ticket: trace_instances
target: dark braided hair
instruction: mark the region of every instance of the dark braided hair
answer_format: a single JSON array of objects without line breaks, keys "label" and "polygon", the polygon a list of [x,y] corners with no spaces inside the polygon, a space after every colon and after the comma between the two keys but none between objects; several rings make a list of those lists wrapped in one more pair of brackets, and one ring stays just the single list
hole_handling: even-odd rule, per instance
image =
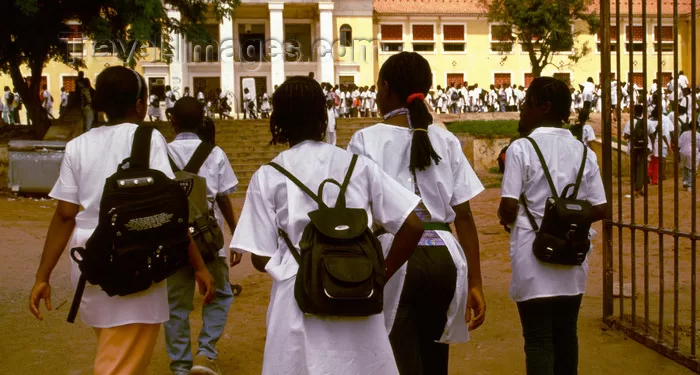
[{"label": "dark braided hair", "polygon": [[551,118],[557,122],[555,125],[560,126],[564,124],[568,124],[569,120],[571,104],[571,94],[567,84],[557,78],[543,76],[534,79],[528,88],[526,96],[526,105],[540,105],[549,102],[551,106],[550,109]]},{"label": "dark braided hair", "polygon": [[412,172],[430,167],[433,160],[437,166],[442,158],[434,150],[427,132],[428,126],[433,123],[433,119],[424,101],[416,98],[407,103],[409,96],[416,94],[426,95],[432,86],[432,73],[428,61],[418,53],[410,52],[403,52],[392,56],[382,65],[379,74],[379,82],[387,82],[389,91],[397,95],[400,101],[404,103],[409,112],[411,126],[419,131],[413,130],[409,167]]},{"label": "dark braided hair", "polygon": [[272,103],[273,111],[270,117],[270,129],[272,136],[271,145],[288,143],[292,145],[307,140],[322,141],[325,135],[328,119],[326,107],[326,99],[319,84],[313,78],[297,76],[288,79],[275,91],[272,97]]},{"label": "dark braided hair", "polygon": [[134,108],[138,99],[145,100],[148,96],[148,92],[145,80],[141,75],[130,69],[120,66],[112,66],[105,69],[98,75],[95,88],[95,94],[92,100],[92,108],[98,112],[104,112],[110,121],[120,120],[124,118],[132,108]]}]

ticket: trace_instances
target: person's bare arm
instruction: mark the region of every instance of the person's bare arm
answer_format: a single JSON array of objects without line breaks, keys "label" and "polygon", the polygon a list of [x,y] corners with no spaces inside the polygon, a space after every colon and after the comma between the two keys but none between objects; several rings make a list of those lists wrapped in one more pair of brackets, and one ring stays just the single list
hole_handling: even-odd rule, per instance
[{"label": "person's bare arm", "polygon": [[412,255],[424,231],[422,221],[413,211],[407,218],[395,236],[392,245],[385,261],[386,267],[386,280],[390,279]]},{"label": "person's bare arm", "polygon": [[38,319],[43,320],[39,307],[41,300],[44,299],[47,310],[52,310],[51,299],[50,276],[64,251],[75,227],[75,219],[79,211],[79,205],[59,200],[56,210],[50,223],[39,267],[36,276],[36,280],[31,292],[29,304],[30,310]]},{"label": "person's bare arm", "polygon": [[498,210],[498,216],[500,220],[500,224],[507,228],[510,225],[515,221],[517,217],[518,207],[518,200],[511,198],[502,198]]},{"label": "person's bare arm", "polygon": [[204,296],[204,303],[207,304],[211,302],[215,296],[216,289],[215,282],[206,265],[202,257],[200,252],[190,234],[189,236],[190,242],[188,248],[189,263],[193,267],[196,281],[198,285],[200,294]]},{"label": "person's bare arm", "polygon": [[[232,235],[235,232],[236,226],[235,218],[232,204],[229,196],[220,195],[216,197],[216,202],[221,211],[228,226]],[[232,248],[230,251],[230,266],[233,267],[240,263],[242,258],[242,254],[235,251]]]},{"label": "person's bare arm", "polygon": [[458,240],[467,258],[468,270],[468,292],[467,309],[465,318],[467,323],[469,323],[469,330],[473,330],[479,328],[483,323],[485,319],[486,305],[483,292],[480,261],[480,250],[477,230],[469,202],[466,202],[453,207],[456,215],[454,223],[457,234]]}]

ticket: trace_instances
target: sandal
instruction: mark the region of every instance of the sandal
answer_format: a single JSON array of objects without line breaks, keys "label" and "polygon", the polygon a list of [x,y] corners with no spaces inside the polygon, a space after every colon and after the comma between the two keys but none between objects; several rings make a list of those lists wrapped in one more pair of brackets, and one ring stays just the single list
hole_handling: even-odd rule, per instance
[{"label": "sandal", "polygon": [[234,296],[239,296],[243,289],[241,285],[239,284],[230,284]]}]

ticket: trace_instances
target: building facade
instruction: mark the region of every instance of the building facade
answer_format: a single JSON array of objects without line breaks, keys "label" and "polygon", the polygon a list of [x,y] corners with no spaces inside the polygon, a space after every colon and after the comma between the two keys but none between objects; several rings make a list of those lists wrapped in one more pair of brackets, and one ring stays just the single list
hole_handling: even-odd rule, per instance
[{"label": "building facade", "polygon": [[[208,96],[218,89],[228,93],[238,110],[245,87],[259,96],[271,91],[289,76],[313,74],[318,81],[371,87],[376,81],[379,68],[388,57],[400,51],[415,51],[424,55],[432,65],[434,86],[465,82],[486,87],[493,83],[507,83],[528,86],[532,78],[528,54],[519,43],[512,43],[501,36],[508,31],[501,25],[489,22],[481,0],[279,0],[275,1],[243,0],[232,18],[219,23],[213,17],[206,24],[210,42],[191,41],[180,35],[169,35],[173,51],[167,60],[152,42],[136,68],[147,78],[150,91],[164,98],[165,86],[169,85],[181,96],[187,86],[194,95],[201,90]],[[688,1],[679,1],[679,24],[673,24],[671,0],[652,0],[647,2],[649,12],[646,20],[642,20],[640,6],[635,1],[631,26],[627,0],[620,2],[620,26],[615,21],[613,2],[612,42],[614,50],[621,41],[621,63],[619,72],[613,55],[613,72],[619,79],[633,81],[642,87],[644,76],[639,73],[629,74],[629,67],[641,72],[643,54],[648,56],[648,86],[656,76],[656,37],[662,38],[662,70],[665,80],[673,75],[673,34],[679,34],[679,68],[691,71],[691,32]],[[575,41],[577,48],[589,47],[591,52],[575,63],[570,62],[571,51],[560,51],[542,73],[567,80],[575,85],[592,76],[596,83],[600,81],[600,39],[582,23],[574,23],[571,29],[580,34]],[[119,45],[83,39],[77,34],[65,38],[71,54],[85,61],[85,76],[93,80],[105,66],[122,64],[113,51]],[[57,103],[61,86],[72,91],[77,71],[63,64],[50,61],[44,71],[44,80]],[[662,26],[657,31],[656,1],[663,1]],[[0,85],[12,86],[8,76],[1,76]],[[179,12],[170,10],[169,17],[181,18]],[[618,25],[621,38],[617,42]],[[634,54],[630,66],[630,50]],[[643,44],[645,30],[647,43]]]}]

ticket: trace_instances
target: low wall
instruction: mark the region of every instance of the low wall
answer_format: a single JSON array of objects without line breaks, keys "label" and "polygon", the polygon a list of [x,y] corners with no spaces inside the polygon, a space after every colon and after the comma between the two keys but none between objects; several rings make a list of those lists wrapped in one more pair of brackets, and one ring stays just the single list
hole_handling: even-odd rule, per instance
[{"label": "low wall", "polygon": [[486,171],[491,168],[498,166],[497,159],[500,151],[510,143],[510,138],[477,138],[464,134],[456,134],[461,143],[465,155],[474,169],[480,171]]}]

